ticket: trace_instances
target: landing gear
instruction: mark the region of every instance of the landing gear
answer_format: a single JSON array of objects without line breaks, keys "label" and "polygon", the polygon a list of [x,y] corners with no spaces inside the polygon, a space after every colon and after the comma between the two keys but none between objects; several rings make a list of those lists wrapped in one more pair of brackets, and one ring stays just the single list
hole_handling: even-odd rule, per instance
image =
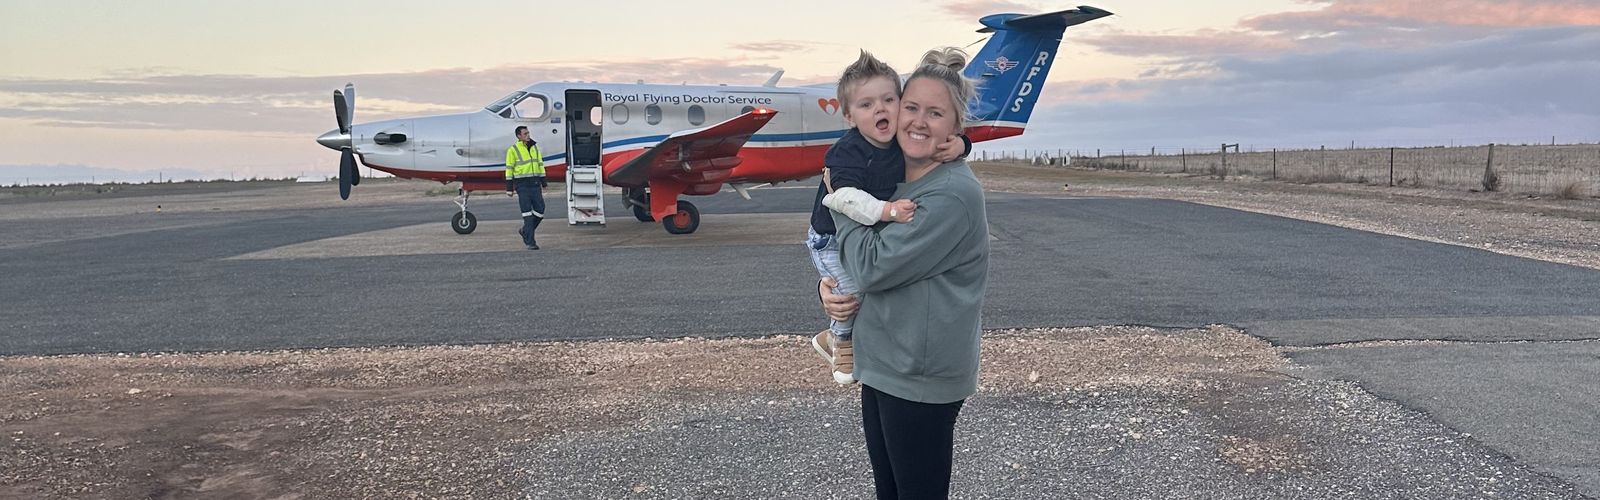
[{"label": "landing gear", "polygon": [[697,208],[688,201],[678,200],[676,213],[663,218],[662,223],[668,233],[677,235],[693,233],[697,229],[700,222],[700,215]]},{"label": "landing gear", "polygon": [[454,201],[461,209],[452,218],[451,225],[453,230],[458,234],[466,235],[474,232],[478,224],[477,219],[467,208],[467,204],[471,193],[463,189],[458,189],[458,196]]},{"label": "landing gear", "polygon": [[653,222],[655,219],[650,210],[650,205],[649,194],[643,189],[624,189],[624,194],[623,201],[624,207],[630,209],[635,218],[641,222]]}]

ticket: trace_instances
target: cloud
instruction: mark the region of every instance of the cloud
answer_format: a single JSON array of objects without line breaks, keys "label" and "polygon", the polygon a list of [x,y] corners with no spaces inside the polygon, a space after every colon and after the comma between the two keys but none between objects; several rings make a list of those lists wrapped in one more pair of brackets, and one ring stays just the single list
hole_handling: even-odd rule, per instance
[{"label": "cloud", "polygon": [[760,83],[779,68],[763,63],[703,58],[680,58],[606,62],[551,62],[484,69],[453,68],[404,73],[292,77],[236,75],[181,75],[127,72],[102,78],[84,79],[0,79],[0,118],[28,119],[41,126],[175,129],[308,134],[333,128],[332,90],[352,81],[357,85],[357,119],[364,121],[476,109],[512,91],[535,82],[569,80],[579,75],[585,80],[631,82],[646,74],[655,83]]},{"label": "cloud", "polygon": [[1498,28],[1513,27],[1518,28],[1564,26],[1600,26],[1600,5],[1591,0],[1336,0],[1315,11],[1270,14],[1247,19],[1241,25],[1255,30],[1284,32],[1291,34],[1320,33],[1371,26],[1414,28],[1428,26],[1465,26]]},{"label": "cloud", "polygon": [[1044,10],[1035,5],[1004,0],[990,0],[958,1],[960,0],[946,3],[940,7],[945,11],[964,20],[972,20],[981,18],[988,15],[999,13],[1031,13],[1044,12]]},{"label": "cloud", "polygon": [[1178,35],[1158,34],[1142,34],[1113,31],[1083,39],[1085,43],[1095,46],[1108,53],[1129,56],[1165,56],[1192,59],[1234,54],[1251,54],[1276,53],[1295,48],[1297,44],[1285,38],[1265,36],[1245,31],[1200,30],[1192,33]]},{"label": "cloud", "polygon": [[1378,51],[1356,47],[1268,54],[1253,53],[1211,57],[1203,62],[1208,71],[1105,81],[1075,82],[1045,88],[1045,101],[1025,135],[1008,143],[1026,147],[1119,147],[1140,148],[1214,145],[1223,142],[1241,142],[1264,147],[1333,145],[1355,140],[1362,144],[1444,144],[1447,140],[1516,141],[1557,136],[1564,141],[1600,141],[1600,99],[1595,99],[1588,83],[1600,80],[1600,31],[1582,27],[1503,29],[1479,38]]},{"label": "cloud", "polygon": [[786,53],[799,52],[809,50],[809,44],[803,42],[787,41],[780,41],[754,42],[741,43],[729,45],[733,49],[747,52],[776,53]]}]

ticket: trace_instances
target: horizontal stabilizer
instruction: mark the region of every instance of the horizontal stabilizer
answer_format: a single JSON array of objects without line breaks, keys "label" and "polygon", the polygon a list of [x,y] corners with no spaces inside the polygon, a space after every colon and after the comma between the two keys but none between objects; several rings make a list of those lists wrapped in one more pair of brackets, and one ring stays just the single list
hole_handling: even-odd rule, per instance
[{"label": "horizontal stabilizer", "polygon": [[980,21],[985,27],[977,31],[981,33],[990,33],[1000,30],[1025,31],[1059,31],[1069,27],[1113,15],[1110,11],[1088,6],[1080,6],[1075,9],[1033,15],[1011,14],[997,14],[984,17]]}]

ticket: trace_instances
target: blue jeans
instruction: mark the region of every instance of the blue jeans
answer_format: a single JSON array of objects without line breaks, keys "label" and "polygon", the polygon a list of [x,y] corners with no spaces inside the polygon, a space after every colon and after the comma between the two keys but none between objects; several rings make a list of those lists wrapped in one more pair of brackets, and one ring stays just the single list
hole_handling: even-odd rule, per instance
[{"label": "blue jeans", "polygon": [[[839,284],[834,290],[835,294],[852,295],[858,290],[853,280],[845,271],[840,260],[840,252],[836,235],[820,235],[809,227],[806,243],[815,267],[822,277],[833,277]],[[844,321],[831,321],[830,328],[834,336],[841,340],[848,341],[852,340],[854,317]]]}]

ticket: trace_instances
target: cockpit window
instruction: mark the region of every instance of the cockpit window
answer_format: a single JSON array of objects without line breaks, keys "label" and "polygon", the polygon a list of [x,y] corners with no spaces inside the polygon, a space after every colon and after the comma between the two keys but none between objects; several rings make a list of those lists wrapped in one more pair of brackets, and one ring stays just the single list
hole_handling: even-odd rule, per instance
[{"label": "cockpit window", "polygon": [[508,118],[528,120],[542,120],[548,115],[548,100],[543,96],[522,91],[517,91],[485,107],[490,112]]},{"label": "cockpit window", "polygon": [[485,109],[492,113],[499,114],[505,109],[528,94],[525,92],[519,91],[511,94],[485,107]]}]

